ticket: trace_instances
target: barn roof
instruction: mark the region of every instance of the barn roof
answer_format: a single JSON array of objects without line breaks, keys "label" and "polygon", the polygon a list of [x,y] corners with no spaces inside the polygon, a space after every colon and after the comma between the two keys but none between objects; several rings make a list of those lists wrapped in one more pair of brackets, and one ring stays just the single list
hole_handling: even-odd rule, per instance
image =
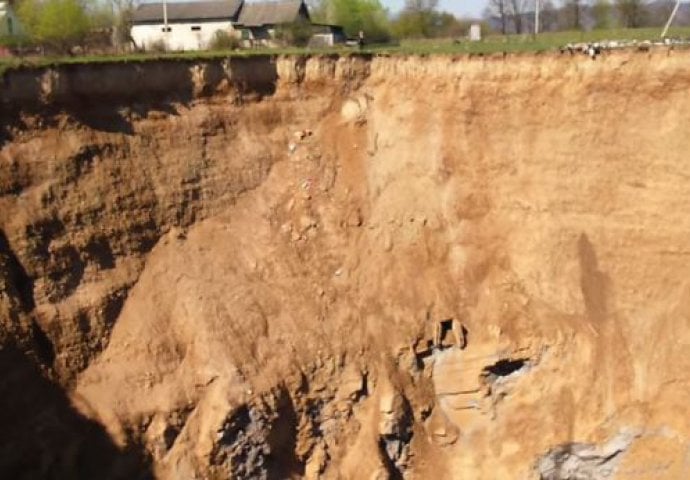
[{"label": "barn roof", "polygon": [[[167,2],[167,14],[169,22],[193,20],[231,19],[235,20],[243,3],[242,0],[225,0],[217,1],[198,1],[176,2]],[[163,3],[142,3],[135,11],[133,15],[133,23],[163,23]]]},{"label": "barn roof", "polygon": [[240,14],[238,22],[242,25],[250,27],[255,26],[284,24],[293,22],[297,20],[299,16],[301,7],[304,8],[308,19],[309,16],[307,8],[302,0],[282,0],[278,1],[265,1],[253,3],[249,3],[245,2]]}]

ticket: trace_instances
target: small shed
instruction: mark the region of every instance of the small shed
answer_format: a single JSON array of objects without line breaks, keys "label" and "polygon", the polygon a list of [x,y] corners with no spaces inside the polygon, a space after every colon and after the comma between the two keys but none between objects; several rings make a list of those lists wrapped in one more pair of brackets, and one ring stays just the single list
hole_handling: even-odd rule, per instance
[{"label": "small shed", "polygon": [[474,42],[481,41],[482,36],[481,33],[481,25],[479,24],[473,24],[470,26],[469,35],[469,39]]},{"label": "small shed", "polygon": [[342,26],[327,24],[312,24],[312,36],[308,46],[313,47],[331,47],[337,44],[341,44],[347,42],[347,37]]}]

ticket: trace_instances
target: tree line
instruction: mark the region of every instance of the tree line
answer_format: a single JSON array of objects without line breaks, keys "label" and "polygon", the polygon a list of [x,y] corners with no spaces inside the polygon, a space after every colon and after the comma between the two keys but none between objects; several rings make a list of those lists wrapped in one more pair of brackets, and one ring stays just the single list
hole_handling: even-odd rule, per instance
[{"label": "tree line", "polygon": [[[132,13],[138,0],[18,0],[16,10],[25,31],[19,41],[61,52],[69,51],[73,46],[87,44],[89,37],[101,32],[101,41],[106,34],[109,44],[122,45],[128,44]],[[460,19],[439,9],[438,0],[406,0],[402,10],[393,16],[379,0],[307,0],[314,22],[342,25],[348,37],[357,38],[362,31],[368,43],[382,43],[395,39],[418,38],[455,38],[467,35],[469,25],[478,20]],[[638,27],[663,24],[673,7],[673,0],[563,0],[557,5],[554,0],[540,0],[542,31],[623,27]],[[533,28],[533,11],[536,0],[488,0],[483,17],[483,29],[505,34],[531,32]]]},{"label": "tree line", "polygon": [[[635,28],[663,25],[669,17],[676,0],[589,0],[567,0],[557,3],[552,0],[540,0],[540,31],[577,30],[607,29],[616,27],[625,28]],[[489,0],[483,16],[495,31],[502,34],[519,33],[531,33],[534,29],[534,16],[535,0]],[[687,19],[680,19],[677,23],[687,23]]]},{"label": "tree line", "polygon": [[[390,39],[456,37],[467,35],[469,25],[478,19],[459,19],[450,13],[438,10],[438,0],[406,0],[402,11],[396,15],[390,15],[379,0],[312,0],[310,4],[315,17],[325,22],[342,25],[351,37],[362,31],[373,41],[386,41]],[[664,25],[675,5],[675,0],[540,0],[540,31],[605,29],[617,27],[632,28]],[[487,0],[487,5],[482,16],[482,26],[485,33],[489,32],[506,34],[515,33],[530,33],[534,31],[534,12],[536,0]],[[690,24],[690,18],[678,18],[676,24]]]},{"label": "tree line", "polygon": [[472,21],[468,19],[460,19],[450,13],[438,10],[438,0],[406,0],[403,9],[396,15],[392,15],[382,4],[379,0],[310,0],[312,16],[316,21],[333,24],[341,25],[349,37],[356,37],[361,30],[369,42],[386,42],[392,39],[420,38],[458,37],[466,34]]},{"label": "tree line", "polygon": [[[75,45],[83,45],[89,35],[97,31],[112,33],[112,38],[116,44],[128,43],[132,13],[136,5],[136,0],[18,0],[16,10],[24,29],[24,35],[11,41],[42,46],[49,50],[65,52]],[[395,38],[422,37],[451,37],[463,35],[469,26],[469,22],[460,20],[451,14],[438,11],[438,0],[406,0],[403,10],[393,18],[380,0],[308,0],[313,21],[342,25],[349,37],[356,38],[362,31],[368,42],[383,43]]]}]

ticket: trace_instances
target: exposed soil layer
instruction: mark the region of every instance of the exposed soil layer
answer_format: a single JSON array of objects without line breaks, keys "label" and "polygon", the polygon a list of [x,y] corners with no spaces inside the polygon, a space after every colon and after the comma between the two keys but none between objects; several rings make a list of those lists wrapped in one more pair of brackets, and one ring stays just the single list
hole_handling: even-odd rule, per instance
[{"label": "exposed soil layer", "polygon": [[590,59],[571,56],[271,58],[64,67],[6,72],[0,97],[0,465],[1,478],[253,478],[690,479],[690,268],[689,251],[690,51],[623,52]]}]

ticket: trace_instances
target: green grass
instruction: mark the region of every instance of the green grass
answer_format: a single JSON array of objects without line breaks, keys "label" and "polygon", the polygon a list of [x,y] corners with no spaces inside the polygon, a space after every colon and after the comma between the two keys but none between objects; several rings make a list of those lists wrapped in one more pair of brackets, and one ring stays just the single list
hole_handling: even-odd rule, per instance
[{"label": "green grass", "polygon": [[353,50],[343,47],[324,49],[310,49],[294,47],[288,48],[262,48],[235,50],[173,52],[167,53],[133,53],[113,55],[49,56],[35,56],[20,58],[0,58],[0,76],[9,69],[26,68],[37,68],[61,65],[112,63],[130,63],[154,61],[158,60],[179,61],[214,60],[232,57],[237,58],[259,56],[329,54],[342,54],[353,53]]},{"label": "green grass", "polygon": [[211,60],[230,57],[244,57],[262,55],[273,55],[303,54],[309,51],[301,48],[266,49],[261,49],[222,51],[197,51],[162,53],[133,53],[117,55],[92,55],[70,56],[37,56],[33,57],[0,59],[0,74],[9,69],[16,68],[36,68],[60,65],[81,64],[114,63],[123,62],[121,63],[143,62],[159,60],[178,60],[182,61],[197,60]]},{"label": "green grass", "polygon": [[[505,52],[540,52],[554,50],[569,43],[588,42],[594,42],[608,40],[659,40],[661,28],[646,28],[642,29],[623,29],[595,30],[587,32],[579,31],[551,32],[539,34],[536,38],[532,35],[491,35],[479,42],[462,41],[454,44],[451,40],[415,40],[403,41],[400,46],[381,49],[390,53],[427,54],[439,53],[454,54],[487,54]],[[679,27],[669,29],[668,37],[690,38],[690,27]]]},{"label": "green grass", "polygon": [[[621,29],[597,30],[586,32],[574,31],[542,33],[536,37],[529,35],[491,35],[479,42],[460,41],[455,43],[450,39],[404,40],[398,45],[368,46],[362,53],[379,54],[487,54],[505,52],[511,53],[524,52],[540,52],[554,50],[568,43],[601,41],[606,40],[658,40],[661,28],[645,28],[643,29]],[[141,62],[164,59],[169,60],[210,60],[231,57],[244,57],[260,55],[301,55],[334,54],[347,55],[360,52],[355,48],[342,47],[323,49],[294,48],[272,49],[268,48],[227,51],[187,52],[155,54],[140,53],[117,55],[94,55],[55,57],[41,57],[0,59],[0,75],[10,68],[43,67],[59,65],[123,62]],[[670,28],[669,37],[690,38],[690,27]]]}]

